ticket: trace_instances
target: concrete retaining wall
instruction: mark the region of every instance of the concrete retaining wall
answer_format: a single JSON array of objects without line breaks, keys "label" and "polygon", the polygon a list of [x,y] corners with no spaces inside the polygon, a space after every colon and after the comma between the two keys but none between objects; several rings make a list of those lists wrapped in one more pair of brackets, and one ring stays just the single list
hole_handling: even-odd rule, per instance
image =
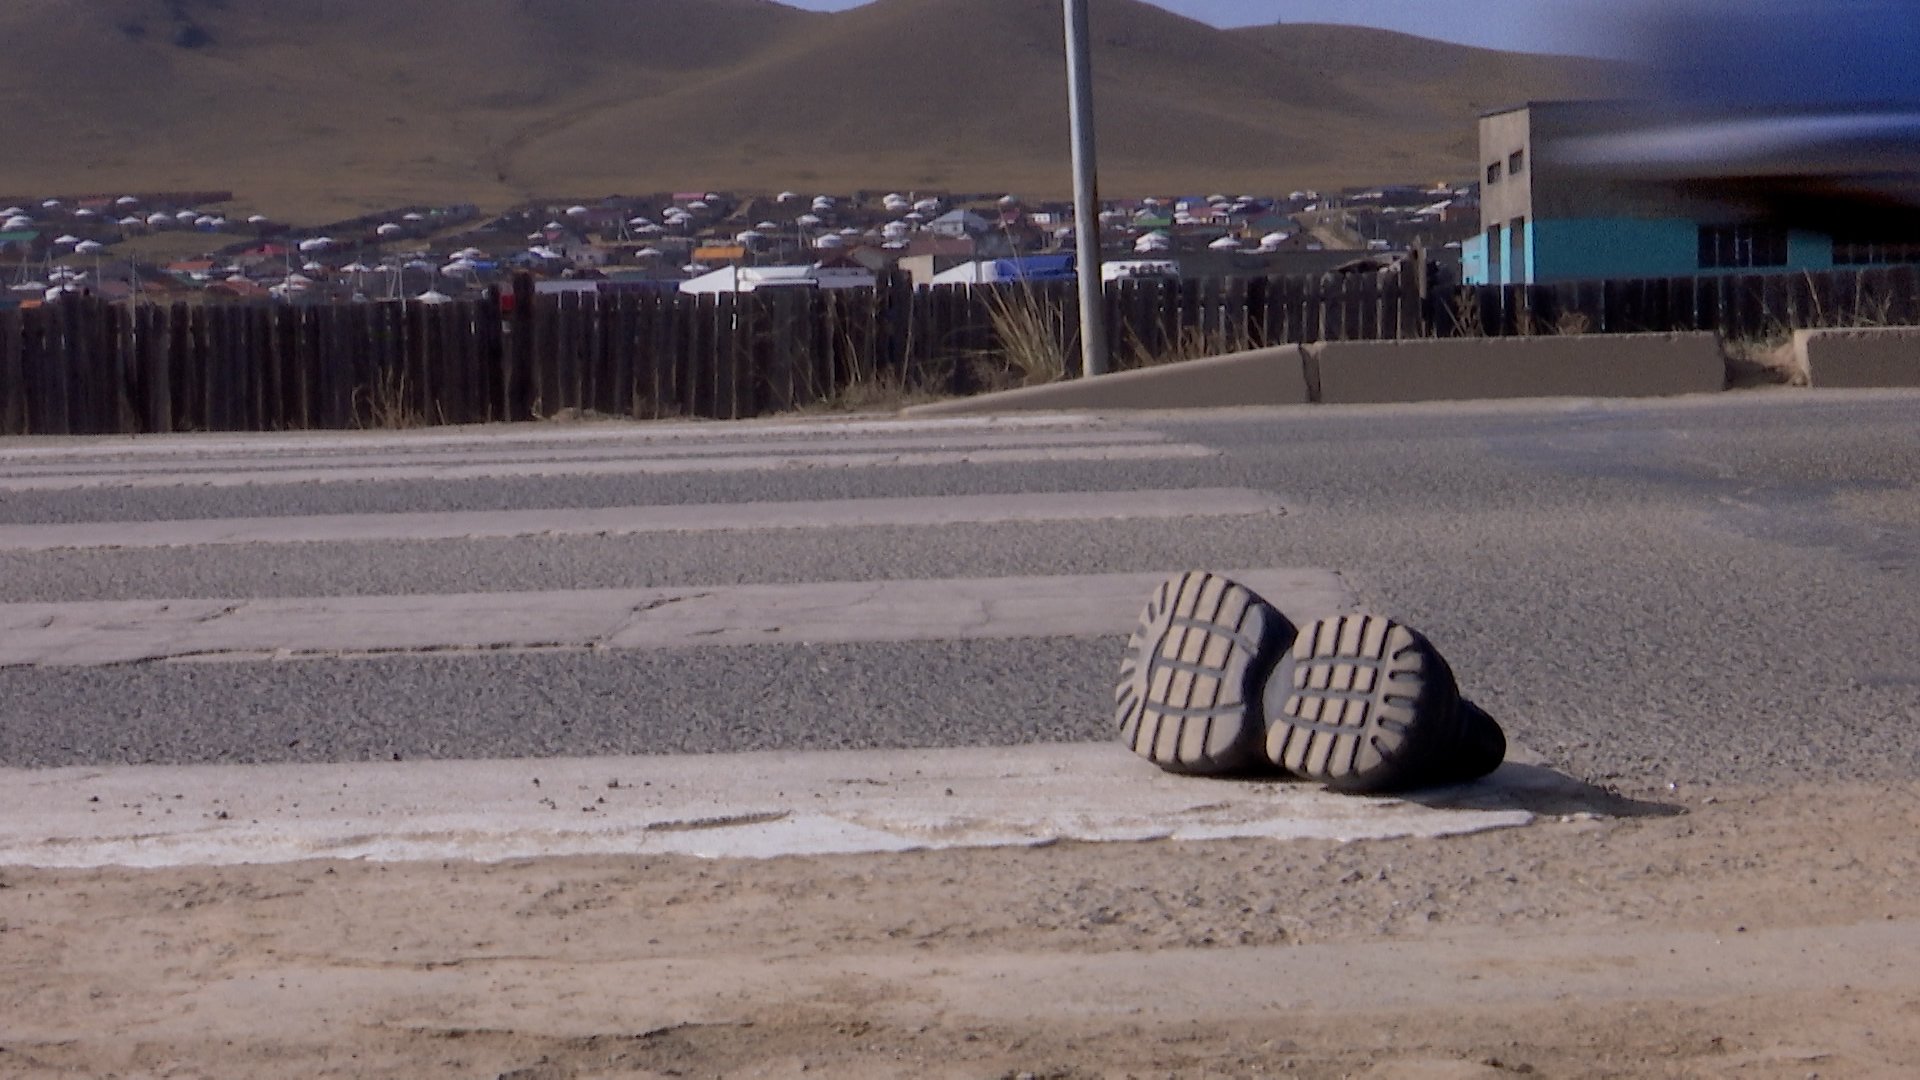
[{"label": "concrete retaining wall", "polygon": [[1198,408],[1249,405],[1291,405],[1309,403],[1303,351],[1299,346],[1282,346],[1117,373],[1090,380],[1080,379],[910,407],[903,414],[918,416],[945,416],[1040,410],[1112,410]]},{"label": "concrete retaining wall", "polygon": [[[1647,397],[1722,391],[1726,386],[1726,363],[1715,333],[1678,333],[1340,342],[1263,349],[1080,380],[981,395],[908,408],[905,415],[944,416],[1038,410],[1112,411],[1249,405],[1356,404],[1541,397]],[[1920,357],[1920,329],[1905,341],[1910,357]],[[1909,379],[1920,380],[1920,359],[1907,360]],[[1837,383],[1836,385],[1920,385],[1912,382]]]},{"label": "concrete retaining wall", "polygon": [[1894,327],[1890,328],[1796,330],[1793,345],[1796,358],[1808,375],[1814,388],[1920,387],[1920,327]]},{"label": "concrete retaining wall", "polygon": [[1711,333],[1592,335],[1478,339],[1418,339],[1376,342],[1332,342],[1306,346],[1309,380],[1317,385],[1316,400],[1329,404],[1350,404],[1539,397],[1645,397],[1721,391],[1725,385],[1725,366],[1717,336]]}]

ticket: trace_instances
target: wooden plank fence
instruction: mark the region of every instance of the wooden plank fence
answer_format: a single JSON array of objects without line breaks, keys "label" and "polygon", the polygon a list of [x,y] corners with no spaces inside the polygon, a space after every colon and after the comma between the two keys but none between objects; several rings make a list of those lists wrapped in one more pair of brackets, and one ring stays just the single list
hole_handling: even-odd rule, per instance
[{"label": "wooden plank fence", "polygon": [[[1072,282],[916,289],[899,282],[863,290],[768,290],[739,295],[620,292],[540,295],[523,275],[507,291],[439,305],[391,302],[326,305],[115,305],[80,296],[39,308],[0,310],[0,435],[387,427],[534,419],[572,411],[613,416],[738,418],[853,400],[864,390],[963,393],[1071,372],[1078,348],[1078,297]],[[1739,275],[1501,287],[1429,289],[1415,263],[1393,272],[1313,277],[1114,282],[1106,290],[1107,329],[1118,369],[1284,343],[1439,336],[1701,330],[1754,339],[1805,326],[1920,323],[1920,273],[1908,266],[1826,274]]]},{"label": "wooden plank fence", "polygon": [[1429,306],[1431,331],[1437,336],[1714,331],[1729,339],[1762,339],[1809,327],[1908,325],[1920,324],[1920,267],[1904,265],[1813,273],[1738,274],[1650,279],[1569,282],[1549,285],[1461,287],[1436,293]]}]

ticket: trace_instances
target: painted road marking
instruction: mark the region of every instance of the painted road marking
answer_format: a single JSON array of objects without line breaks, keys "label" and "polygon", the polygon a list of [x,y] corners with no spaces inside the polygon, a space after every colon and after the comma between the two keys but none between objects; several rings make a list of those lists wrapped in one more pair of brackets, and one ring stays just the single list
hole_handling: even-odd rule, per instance
[{"label": "painted road marking", "polygon": [[126,436],[36,436],[28,438],[0,438],[0,463],[40,459],[145,458],[160,456],[250,455],[295,452],[375,451],[465,447],[475,449],[593,443],[648,445],[674,441],[750,440],[791,436],[828,438],[916,434],[992,434],[1038,430],[1090,431],[1104,428],[1102,420],[1086,414],[1057,414],[993,417],[849,419],[822,418],[805,421],[663,422],[595,422],[572,427],[525,423],[403,430],[317,431],[232,434],[184,433]]},{"label": "painted road marking", "polygon": [[[1130,630],[1145,599],[1166,573],[1109,574],[598,590],[250,599],[199,599],[0,604],[0,666],[87,666],[192,657],[264,659],[304,656],[346,657],[403,652],[506,649],[658,649],[717,646],[1125,635]],[[1353,608],[1356,600],[1338,574],[1314,569],[1267,569],[1228,572],[1298,619],[1309,619]]]},{"label": "painted road marking", "polygon": [[557,447],[495,448],[485,444],[457,449],[388,447],[374,454],[350,445],[329,453],[278,453],[267,451],[139,460],[10,462],[0,454],[0,478],[29,479],[170,475],[186,478],[205,473],[268,473],[281,470],[353,467],[367,468],[588,463],[618,460],[740,456],[770,458],[828,452],[886,452],[952,450],[972,448],[1018,449],[1163,444],[1168,437],[1149,431],[1039,432],[989,433],[968,432],[932,433],[883,438],[826,436],[689,441],[663,440]]},{"label": "painted road marking", "polygon": [[[196,865],[320,858],[484,859],[603,853],[763,856],[1102,840],[1436,836],[1527,824],[1528,787],[1566,782],[1545,770],[1506,767],[1467,801],[1355,799],[1296,783],[1226,783],[1167,775],[1111,742],[1062,746],[509,761],[0,770],[0,866]],[[978,579],[874,581],[444,595],[0,604],[0,666],[63,666],[209,658],[239,662],[299,656],[330,664],[372,654],[516,648],[612,649],[1125,635],[1162,572]],[[1,490],[591,475],[1213,457],[1210,448],[1058,417],[1054,419],[664,426],[414,434],[185,437],[0,448]],[[391,514],[3,527],[0,548],[15,550],[696,531],[1283,514],[1273,496],[1241,489],[1199,489],[431,514]],[[1229,571],[1300,619],[1351,609],[1357,600],[1339,575],[1315,568]]]},{"label": "painted road marking", "polygon": [[1282,503],[1269,494],[1248,488],[1010,494],[500,511],[329,515],[142,522],[97,522],[39,525],[0,525],[0,551],[47,551],[65,549],[155,548],[231,544],[491,539],[534,536],[580,536],[858,527],[1166,519],[1283,513]]},{"label": "painted road marking", "polygon": [[709,456],[576,461],[355,465],[343,464],[326,467],[147,474],[123,471],[78,475],[0,476],[0,491],[12,492],[85,490],[111,488],[229,487],[343,482],[496,479],[522,477],[658,475],[855,468],[1183,460],[1217,457],[1218,451],[1193,443],[1157,442],[1140,444],[1015,447],[1000,446],[947,450],[869,452],[852,450],[823,453],[791,453],[772,456]]}]

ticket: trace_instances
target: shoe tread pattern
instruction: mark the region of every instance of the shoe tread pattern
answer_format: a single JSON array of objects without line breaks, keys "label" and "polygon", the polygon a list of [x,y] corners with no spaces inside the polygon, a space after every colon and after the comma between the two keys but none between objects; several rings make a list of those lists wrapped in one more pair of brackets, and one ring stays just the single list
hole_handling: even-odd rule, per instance
[{"label": "shoe tread pattern", "polygon": [[1280,659],[1264,691],[1268,727],[1265,749],[1268,760],[1291,773],[1341,790],[1364,792],[1392,790],[1420,781],[1424,760],[1458,737],[1457,689],[1443,659],[1419,632],[1380,615],[1354,614],[1323,619],[1302,627],[1289,654]]},{"label": "shoe tread pattern", "polygon": [[1115,692],[1115,714],[1120,740],[1140,755],[1173,772],[1215,774],[1239,771],[1258,761],[1263,730],[1260,690],[1275,658],[1291,644],[1294,629],[1278,611],[1246,587],[1213,573],[1189,572],[1165,581],[1154,590],[1126,647]]}]

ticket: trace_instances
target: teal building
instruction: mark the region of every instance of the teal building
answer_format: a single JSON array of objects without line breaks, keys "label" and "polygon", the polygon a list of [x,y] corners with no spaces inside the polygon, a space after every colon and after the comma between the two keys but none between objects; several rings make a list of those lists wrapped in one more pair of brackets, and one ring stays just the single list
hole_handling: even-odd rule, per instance
[{"label": "teal building", "polygon": [[[1775,213],[1773,208],[1727,197],[1710,183],[1626,172],[1611,174],[1583,149],[1629,146],[1640,157],[1664,152],[1658,138],[1679,138],[1688,130],[1723,132],[1763,124],[1753,117],[1710,123],[1677,121],[1646,106],[1607,102],[1532,102],[1479,117],[1482,229],[1462,246],[1462,279],[1469,284],[1498,285],[1709,274],[1819,271],[1920,260],[1920,244],[1887,242],[1900,228],[1808,227],[1801,218]],[[1654,141],[1644,137],[1650,126],[1657,132]]]}]

